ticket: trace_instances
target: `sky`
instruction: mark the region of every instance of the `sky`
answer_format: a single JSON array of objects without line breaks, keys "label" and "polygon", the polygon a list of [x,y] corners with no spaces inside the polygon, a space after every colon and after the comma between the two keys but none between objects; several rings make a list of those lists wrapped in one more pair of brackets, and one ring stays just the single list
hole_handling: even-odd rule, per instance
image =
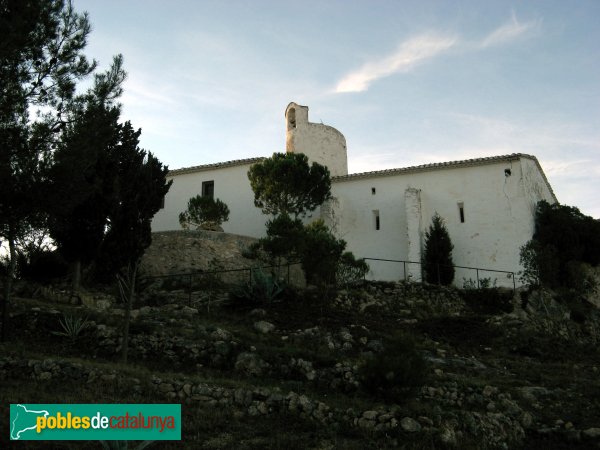
[{"label": "sky", "polygon": [[346,136],[350,173],[523,152],[537,156],[561,204],[579,207],[584,213],[600,219],[600,1],[458,1],[248,0],[73,0],[78,12],[88,11],[93,28],[86,53],[105,70],[115,54],[122,53],[128,75],[122,100],[123,118],[142,130],[141,144],[171,169],[285,152],[285,107],[292,101],[309,107],[309,121],[333,126]]}]

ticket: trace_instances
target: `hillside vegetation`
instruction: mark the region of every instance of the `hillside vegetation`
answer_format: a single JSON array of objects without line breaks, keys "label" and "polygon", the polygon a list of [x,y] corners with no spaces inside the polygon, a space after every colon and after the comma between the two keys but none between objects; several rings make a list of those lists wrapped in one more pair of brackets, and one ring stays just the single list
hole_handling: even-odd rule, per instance
[{"label": "hillside vegetation", "polygon": [[[241,449],[371,449],[389,448],[532,449],[593,448],[600,443],[599,322],[596,310],[585,310],[572,321],[570,311],[547,294],[530,293],[522,303],[521,296],[495,289],[460,291],[454,288],[418,284],[369,282],[336,292],[285,289],[276,300],[250,302],[239,296],[218,306],[195,302],[189,307],[185,293],[154,286],[143,292],[132,314],[128,365],[117,364],[124,311],[119,303],[104,310],[48,301],[33,287],[25,285],[11,307],[11,339],[0,347],[0,404],[3,424],[8,423],[9,403],[182,403],[182,442],[159,442],[148,448]],[[38,443],[21,441],[19,448],[81,448],[82,442]],[[111,292],[87,294],[97,305],[107,305]],[[86,448],[101,448],[99,443],[89,442]],[[44,290],[46,298],[57,298]]]}]

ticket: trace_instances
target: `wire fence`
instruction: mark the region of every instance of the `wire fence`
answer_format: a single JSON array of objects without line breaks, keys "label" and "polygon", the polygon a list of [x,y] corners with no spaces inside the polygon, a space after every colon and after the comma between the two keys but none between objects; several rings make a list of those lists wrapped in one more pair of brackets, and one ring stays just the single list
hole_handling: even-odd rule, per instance
[{"label": "wire fence", "polygon": [[[265,265],[227,269],[200,270],[170,274],[146,276],[142,278],[142,284],[151,285],[158,283],[161,290],[184,292],[187,303],[190,307],[195,299],[200,303],[212,303],[221,293],[225,298],[234,288],[247,284],[251,284],[258,271],[266,272],[276,280],[283,281],[288,285],[300,287],[305,285],[304,276],[298,261],[276,265]],[[512,287],[513,295],[516,290],[515,272],[485,268],[453,265],[455,272],[455,280],[463,278],[465,286],[476,288],[496,286],[497,277],[492,283],[492,276],[499,274],[503,275],[498,287]],[[371,274],[382,273],[380,269],[372,266],[383,263],[386,267],[387,278],[392,280],[419,281],[424,280],[423,263],[416,261],[375,258],[363,258],[371,267]],[[437,284],[440,284],[440,273],[442,268],[448,266],[438,265],[437,270]],[[399,270],[389,269],[389,265],[401,266]]]},{"label": "wire fence", "polygon": [[[441,284],[441,278],[440,274],[443,268],[452,266],[455,270],[455,280],[460,278],[461,274],[465,284],[472,284],[479,289],[483,287],[491,287],[496,284],[499,278],[495,278],[493,282],[491,277],[495,274],[502,274],[501,280],[505,279],[508,280],[508,284],[512,286],[513,294],[516,290],[516,272],[493,269],[455,265],[447,266],[438,264],[435,279],[437,278],[437,284]],[[366,261],[400,264],[402,265],[402,272],[398,273],[392,270],[392,274],[398,274],[395,278],[410,281],[417,281],[425,279],[423,271],[423,263],[416,261],[400,260],[376,258],[362,258]],[[499,285],[505,285],[505,283],[501,281]],[[475,276],[474,281],[471,275]],[[415,272],[415,265],[417,267]]]},{"label": "wire fence", "polygon": [[170,291],[184,291],[187,296],[187,304],[191,306],[194,294],[204,294],[200,300],[211,300],[218,292],[227,293],[233,288],[247,283],[251,284],[258,271],[267,272],[276,280],[285,281],[286,285],[302,286],[304,282],[299,262],[293,262],[276,265],[267,265],[227,269],[200,270],[170,274],[143,276],[142,284],[150,285],[160,283],[160,289]]}]

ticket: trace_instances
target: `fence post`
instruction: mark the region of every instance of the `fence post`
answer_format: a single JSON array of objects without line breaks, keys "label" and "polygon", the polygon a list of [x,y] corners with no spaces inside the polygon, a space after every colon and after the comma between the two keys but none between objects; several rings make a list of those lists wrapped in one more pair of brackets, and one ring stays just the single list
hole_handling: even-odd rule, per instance
[{"label": "fence post", "polygon": [[516,290],[516,286],[515,273],[513,272],[511,272],[513,281],[513,297],[515,294]]},{"label": "fence post", "polygon": [[194,274],[190,273],[189,278],[189,289],[188,302],[188,306],[192,307],[191,306],[192,302],[192,298],[193,280],[193,275]]},{"label": "fence post", "polygon": [[407,280],[406,265],[406,261],[403,261],[403,278],[405,282]]},{"label": "fence post", "polygon": [[479,270],[480,269],[476,268],[477,285],[478,290],[480,287],[479,274]]}]

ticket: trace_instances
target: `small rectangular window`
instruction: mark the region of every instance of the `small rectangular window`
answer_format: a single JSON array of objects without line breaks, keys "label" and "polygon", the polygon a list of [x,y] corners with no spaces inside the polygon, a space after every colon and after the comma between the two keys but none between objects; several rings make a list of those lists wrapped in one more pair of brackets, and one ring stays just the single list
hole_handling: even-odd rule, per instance
[{"label": "small rectangular window", "polygon": [[373,210],[373,214],[374,220],[375,230],[380,230],[380,219],[379,210]]},{"label": "small rectangular window", "polygon": [[371,188],[372,195],[375,195],[376,193],[376,188],[374,187]]},{"label": "small rectangular window", "polygon": [[214,181],[205,181],[207,182],[202,182],[202,196],[206,196],[212,198],[214,197]]},{"label": "small rectangular window", "polygon": [[466,222],[465,221],[464,204],[463,202],[459,202],[458,205],[460,221],[462,223]]}]

